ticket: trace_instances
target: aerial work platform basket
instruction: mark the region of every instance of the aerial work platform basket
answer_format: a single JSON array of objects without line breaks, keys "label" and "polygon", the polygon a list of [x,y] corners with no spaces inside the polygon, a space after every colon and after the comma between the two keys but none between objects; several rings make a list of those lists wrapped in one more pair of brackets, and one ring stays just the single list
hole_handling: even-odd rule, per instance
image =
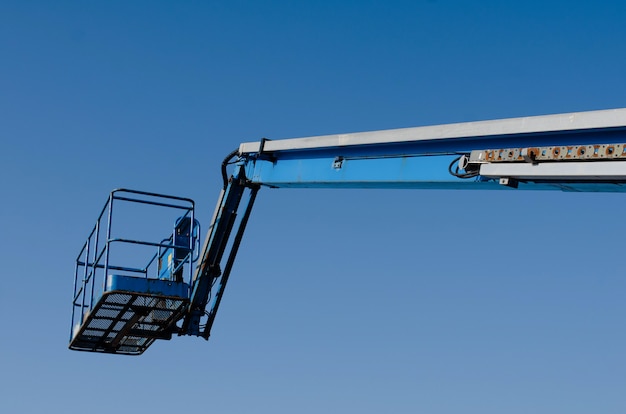
[{"label": "aerial work platform basket", "polygon": [[[178,330],[176,323],[183,317],[189,303],[192,268],[198,244],[199,226],[194,216],[194,202],[189,199],[159,194],[119,189],[111,193],[76,261],[73,302],[72,323],[69,348],[75,350],[135,355],[142,354],[156,339],[170,339]],[[174,224],[169,237],[163,238],[168,233],[164,223]],[[134,232],[149,236],[140,238],[130,235]],[[117,228],[124,230],[124,237],[120,236]],[[137,215],[137,208],[146,210]],[[115,206],[115,227],[113,218]]]}]

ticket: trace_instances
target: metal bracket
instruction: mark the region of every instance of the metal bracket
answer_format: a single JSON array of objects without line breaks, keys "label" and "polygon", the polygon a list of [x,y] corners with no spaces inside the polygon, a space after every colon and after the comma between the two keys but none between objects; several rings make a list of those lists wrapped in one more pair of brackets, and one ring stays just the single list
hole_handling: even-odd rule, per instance
[{"label": "metal bracket", "polygon": [[505,186],[516,189],[517,187],[518,189],[519,182],[518,180],[511,178],[506,178],[504,177],[499,179],[499,184]]},{"label": "metal bracket", "polygon": [[525,162],[533,164],[537,164],[536,159],[539,150],[535,148],[523,148],[520,153],[521,156]]},{"label": "metal bracket", "polygon": [[270,153],[263,152],[265,151],[265,146],[266,142],[271,141],[270,139],[266,138],[261,138],[259,145],[259,150],[257,155],[257,159],[268,160],[274,163],[277,161],[276,157],[275,157]]},{"label": "metal bracket", "polygon": [[338,156],[334,159],[332,167],[335,169],[341,169],[343,164],[344,158],[340,156]]}]

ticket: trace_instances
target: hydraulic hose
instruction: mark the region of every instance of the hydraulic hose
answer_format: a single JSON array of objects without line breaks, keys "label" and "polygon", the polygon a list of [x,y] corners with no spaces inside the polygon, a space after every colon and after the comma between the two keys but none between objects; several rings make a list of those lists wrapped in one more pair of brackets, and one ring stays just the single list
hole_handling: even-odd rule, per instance
[{"label": "hydraulic hose", "polygon": [[238,148],[230,153],[229,153],[224,160],[223,160],[221,169],[222,173],[223,183],[223,188],[226,189],[228,185],[228,177],[226,168],[232,158],[234,158],[239,152]]}]

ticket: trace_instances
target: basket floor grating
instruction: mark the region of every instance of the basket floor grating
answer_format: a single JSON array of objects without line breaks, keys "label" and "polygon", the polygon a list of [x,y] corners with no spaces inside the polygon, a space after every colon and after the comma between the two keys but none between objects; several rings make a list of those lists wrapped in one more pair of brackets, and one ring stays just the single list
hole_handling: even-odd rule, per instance
[{"label": "basket floor grating", "polygon": [[82,324],[76,328],[70,344],[70,349],[87,351],[135,355],[141,354],[157,339],[171,339],[173,325],[182,317],[189,300],[185,297],[173,296],[166,296],[152,292],[137,292],[120,290],[106,291],[91,311],[87,313]]}]

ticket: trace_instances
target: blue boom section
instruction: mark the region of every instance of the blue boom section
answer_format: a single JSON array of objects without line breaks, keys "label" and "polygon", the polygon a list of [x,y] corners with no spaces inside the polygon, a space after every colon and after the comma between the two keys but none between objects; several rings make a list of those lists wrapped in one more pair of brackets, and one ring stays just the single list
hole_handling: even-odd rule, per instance
[{"label": "blue boom section", "polygon": [[[458,156],[442,155],[438,156],[414,156],[371,158],[351,158],[347,157],[295,159],[282,159],[278,162],[265,160],[252,159],[248,164],[248,172],[252,182],[275,188],[331,188],[394,189],[437,189],[460,190],[509,190],[513,188],[503,185],[496,179],[477,176],[470,179],[462,179],[449,174],[449,166]],[[586,192],[626,192],[626,184],[615,180],[609,183],[595,182],[571,182],[548,180],[540,181],[519,182],[516,189],[527,190],[552,190]]]},{"label": "blue boom section", "polygon": [[[337,145],[313,147],[309,142],[305,142],[307,148],[303,149],[298,141],[293,145],[277,145],[280,150],[271,150],[271,141],[261,143],[257,151],[242,154],[246,162],[246,173],[252,183],[278,188],[394,188],[417,189],[511,189],[500,184],[499,180],[475,175],[472,179],[460,178],[451,174],[449,167],[460,155],[493,148],[535,147],[585,145],[626,142],[626,127],[614,126],[602,128],[567,129],[565,124],[562,129],[553,128],[548,132],[493,134],[487,136],[455,134],[454,138],[423,138],[393,143],[381,139],[380,143],[357,144],[360,134],[354,134],[355,138],[346,140],[341,135],[335,140],[325,137],[318,137],[320,142],[337,141]],[[610,183],[567,183],[563,180],[528,180],[519,184],[518,189],[581,191],[624,191],[624,184],[615,179]],[[383,138],[395,131],[379,131]],[[418,127],[414,133],[418,136],[421,131]],[[340,144],[347,140],[349,144]],[[242,148],[251,147],[244,144]]]}]

